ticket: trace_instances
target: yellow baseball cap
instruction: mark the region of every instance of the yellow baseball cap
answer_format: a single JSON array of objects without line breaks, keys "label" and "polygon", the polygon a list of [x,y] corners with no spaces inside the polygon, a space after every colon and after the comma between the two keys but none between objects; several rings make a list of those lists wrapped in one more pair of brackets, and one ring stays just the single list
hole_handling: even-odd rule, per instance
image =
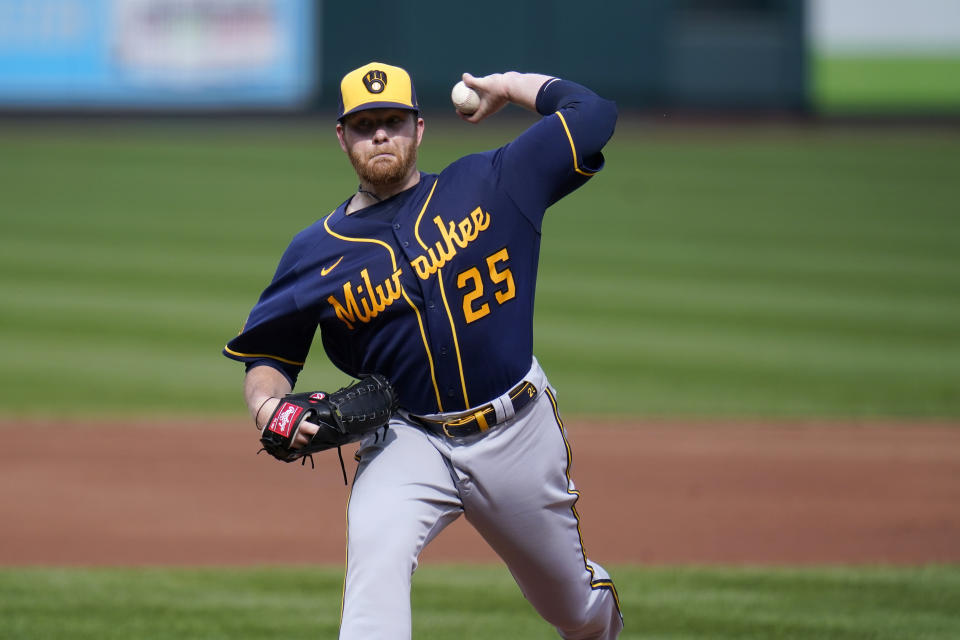
[{"label": "yellow baseball cap", "polygon": [[420,112],[411,76],[402,68],[378,62],[371,62],[346,74],[341,81],[339,109],[337,119],[342,120],[345,116],[358,111],[377,108],[397,108]]}]

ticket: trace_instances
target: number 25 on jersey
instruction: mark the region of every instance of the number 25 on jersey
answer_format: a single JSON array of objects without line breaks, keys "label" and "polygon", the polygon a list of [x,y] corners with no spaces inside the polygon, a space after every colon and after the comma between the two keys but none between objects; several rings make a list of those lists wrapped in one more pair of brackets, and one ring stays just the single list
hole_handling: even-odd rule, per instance
[{"label": "number 25 on jersey", "polygon": [[[457,279],[457,288],[465,291],[462,306],[465,320],[468,324],[482,318],[490,313],[489,297],[484,297],[484,275],[477,265],[458,274]],[[509,255],[506,247],[485,258],[489,281],[494,285],[493,298],[500,305],[516,296],[515,285],[508,263]]]}]

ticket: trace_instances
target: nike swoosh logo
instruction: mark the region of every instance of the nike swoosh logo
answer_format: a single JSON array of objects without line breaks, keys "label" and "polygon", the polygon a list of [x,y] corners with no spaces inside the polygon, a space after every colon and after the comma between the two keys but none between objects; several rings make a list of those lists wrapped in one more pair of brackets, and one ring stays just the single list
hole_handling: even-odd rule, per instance
[{"label": "nike swoosh logo", "polygon": [[328,267],[321,268],[321,277],[328,275],[332,270],[336,268],[343,259],[344,256],[341,256],[334,264]]}]

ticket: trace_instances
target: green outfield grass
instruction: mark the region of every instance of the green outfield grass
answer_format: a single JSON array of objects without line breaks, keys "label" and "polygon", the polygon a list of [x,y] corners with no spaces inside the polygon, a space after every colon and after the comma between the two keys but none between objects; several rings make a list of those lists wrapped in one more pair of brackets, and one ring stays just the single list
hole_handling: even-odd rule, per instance
[{"label": "green outfield grass", "polygon": [[[608,167],[588,185],[550,210],[545,224],[536,318],[536,350],[558,390],[565,413],[686,416],[957,417],[960,413],[960,191],[960,135],[949,131],[820,131],[809,129],[692,129],[623,121],[607,151]],[[354,188],[355,180],[327,124],[265,125],[203,123],[0,124],[0,413],[57,416],[243,414],[240,397],[241,367],[218,354],[239,328],[294,232],[326,214]],[[499,145],[523,124],[508,120],[498,128],[429,122],[421,167],[433,171],[466,151]],[[337,387],[348,379],[325,363],[318,345],[300,387]]]},{"label": "green outfield grass", "polygon": [[960,115],[960,55],[921,56],[865,56],[819,55],[813,57],[811,73],[814,104],[821,113],[836,115],[851,114],[873,115],[880,114],[947,114]]},{"label": "green outfield grass", "polygon": [[[730,568],[645,569],[621,566],[615,573],[626,624],[622,638],[697,639],[794,639],[947,640],[960,636],[960,571],[957,567],[772,569]],[[337,633],[342,575],[336,570],[319,568],[299,569],[272,568],[268,569],[0,569],[0,639],[125,640],[129,638],[182,639],[333,638]],[[512,640],[555,639],[554,630],[535,614],[503,567],[422,567],[415,576],[413,591],[413,636],[419,640],[508,638]]]}]

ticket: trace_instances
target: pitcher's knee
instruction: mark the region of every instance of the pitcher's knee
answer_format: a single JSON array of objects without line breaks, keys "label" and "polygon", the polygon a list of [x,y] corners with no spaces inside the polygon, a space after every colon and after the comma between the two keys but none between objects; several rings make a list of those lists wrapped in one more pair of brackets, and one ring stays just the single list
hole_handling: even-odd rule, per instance
[{"label": "pitcher's knee", "polygon": [[622,629],[622,621],[619,610],[614,600],[606,593],[607,597],[593,598],[589,605],[580,607],[572,606],[559,608],[544,616],[558,631],[561,636],[567,640],[609,640],[617,637]]},{"label": "pitcher's knee", "polygon": [[576,607],[557,607],[549,611],[541,611],[541,615],[560,632],[561,636],[565,638],[579,638],[581,633],[597,628],[602,628],[602,623],[594,619],[594,615],[587,611]]},{"label": "pitcher's knee", "polygon": [[560,636],[566,640],[612,640],[618,637],[622,627],[622,623],[617,620],[605,619],[603,620],[590,620],[582,621],[579,626],[569,627],[557,627]]}]

